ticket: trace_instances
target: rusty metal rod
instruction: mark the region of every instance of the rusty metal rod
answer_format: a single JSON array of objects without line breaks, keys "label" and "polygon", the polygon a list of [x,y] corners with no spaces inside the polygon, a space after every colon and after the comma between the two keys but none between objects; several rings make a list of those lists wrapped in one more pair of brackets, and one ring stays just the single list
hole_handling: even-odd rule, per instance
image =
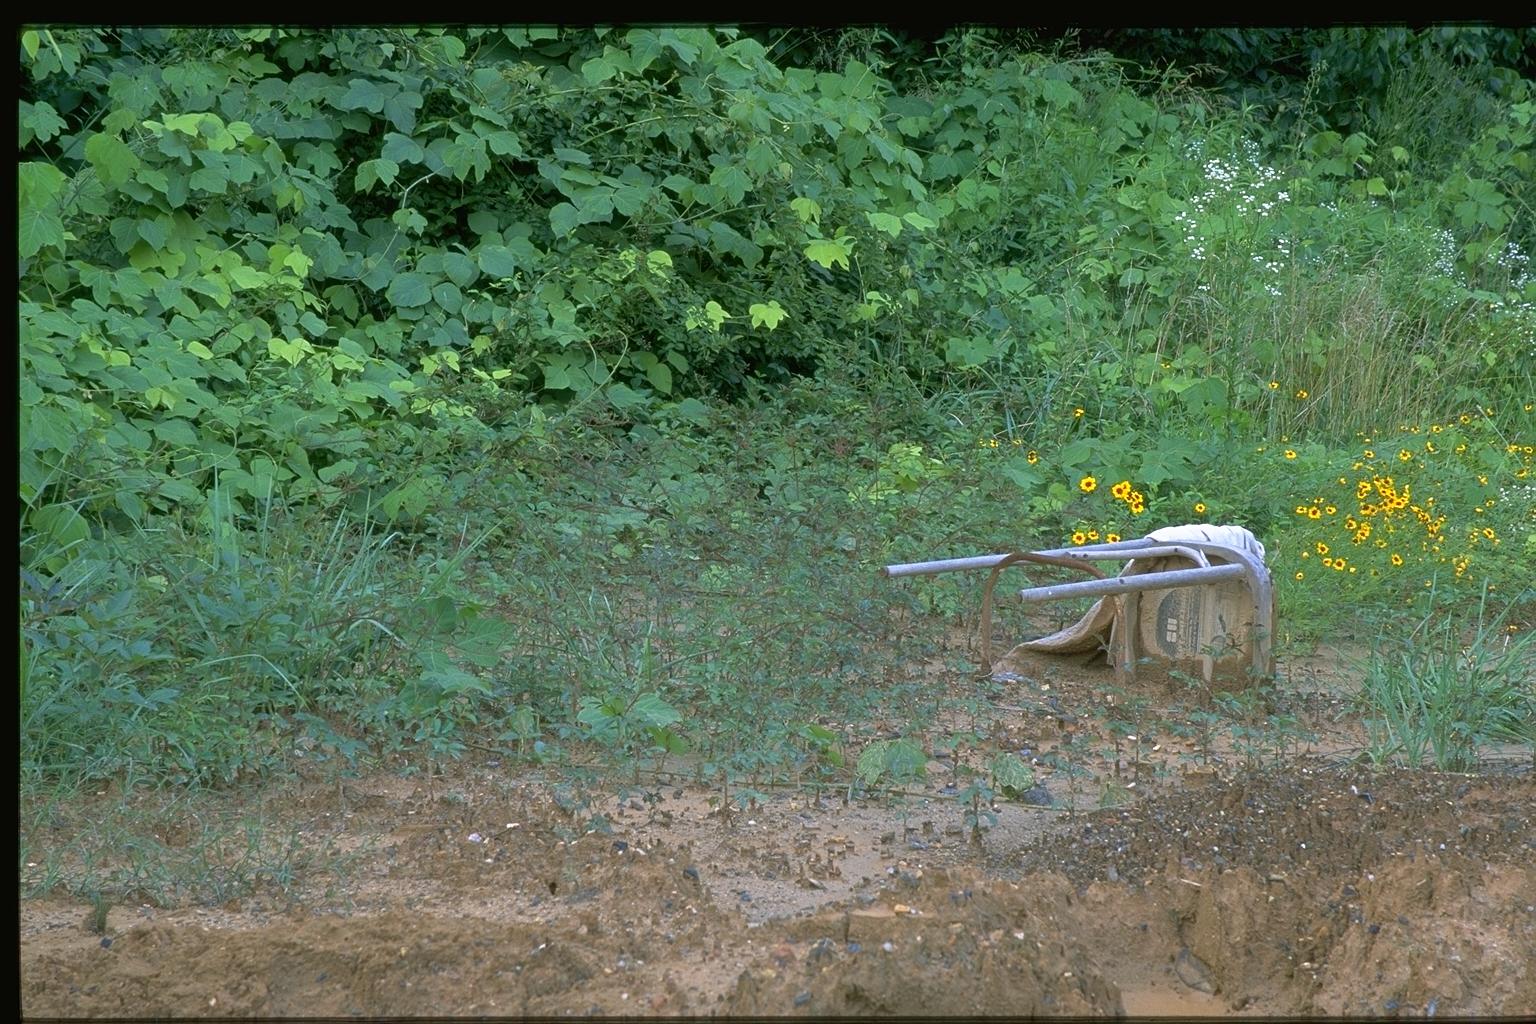
[{"label": "rusty metal rod", "polygon": [[1248,570],[1241,564],[1225,564],[1206,567],[1141,574],[1030,588],[1020,592],[1021,598],[1028,602],[1049,601],[1068,597],[1110,595],[1140,591],[1195,586],[1247,575]]}]

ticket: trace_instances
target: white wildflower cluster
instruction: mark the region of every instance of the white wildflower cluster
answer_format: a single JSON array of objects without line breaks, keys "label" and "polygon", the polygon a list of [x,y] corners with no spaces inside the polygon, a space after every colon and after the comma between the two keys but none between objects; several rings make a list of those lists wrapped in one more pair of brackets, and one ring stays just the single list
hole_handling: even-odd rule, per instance
[{"label": "white wildflower cluster", "polygon": [[1491,258],[1494,265],[1510,273],[1510,283],[1506,294],[1509,298],[1496,298],[1489,302],[1490,313],[1512,318],[1525,332],[1530,355],[1536,358],[1536,301],[1526,298],[1515,298],[1531,293],[1532,276],[1529,256],[1516,244],[1510,241],[1504,249]]},{"label": "white wildflower cluster", "polygon": [[[1279,274],[1284,266],[1280,261],[1266,259],[1263,255],[1255,253],[1251,257],[1254,264],[1271,274]],[[1272,296],[1279,297],[1282,293],[1274,283],[1266,282],[1265,287],[1266,292]]]},{"label": "white wildflower cluster", "polygon": [[[1245,219],[1268,219],[1280,205],[1291,201],[1290,192],[1278,187],[1281,180],[1280,171],[1260,161],[1261,152],[1257,143],[1249,138],[1240,143],[1240,152],[1229,158],[1206,156],[1203,140],[1191,140],[1184,149],[1188,158],[1201,161],[1205,188],[1189,199],[1189,209],[1176,213],[1174,218],[1192,259],[1203,262],[1209,254],[1206,239],[1201,229],[1201,219],[1216,210],[1229,208]],[[1292,256],[1290,239],[1274,240],[1274,251],[1250,254],[1254,263],[1270,275],[1279,275]],[[1264,284],[1267,294],[1278,297],[1283,293],[1272,279]],[[1209,291],[1203,284],[1200,290]]]},{"label": "white wildflower cluster", "polygon": [[1536,526],[1536,482],[1528,481],[1521,481],[1514,484],[1500,488],[1500,502],[1517,509],[1523,505],[1527,510],[1527,518]]},{"label": "white wildflower cluster", "polygon": [[1442,229],[1438,232],[1436,248],[1432,255],[1434,268],[1442,277],[1455,279],[1455,262],[1457,251],[1457,245],[1454,235],[1447,229]]},{"label": "white wildflower cluster", "polygon": [[1203,261],[1206,255],[1206,250],[1199,232],[1198,221],[1183,210],[1175,214],[1174,221],[1183,231],[1184,240],[1190,247],[1190,256],[1197,261]]},{"label": "white wildflower cluster", "polygon": [[1203,167],[1204,176],[1210,187],[1191,199],[1192,206],[1199,212],[1204,213],[1218,201],[1231,200],[1240,214],[1255,212],[1261,217],[1268,216],[1278,203],[1289,201],[1289,193],[1284,190],[1275,191],[1269,188],[1280,180],[1279,172],[1274,168],[1254,161],[1245,166],[1239,163],[1215,158],[1206,161]]},{"label": "white wildflower cluster", "polygon": [[1512,277],[1523,278],[1528,276],[1529,258],[1515,242],[1508,242],[1505,247],[1494,259],[1497,266],[1512,271]]},{"label": "white wildflower cluster", "polygon": [[1490,312],[1513,319],[1520,329],[1524,331],[1529,356],[1536,358],[1536,303],[1528,299],[1510,301],[1495,299],[1489,303]]}]

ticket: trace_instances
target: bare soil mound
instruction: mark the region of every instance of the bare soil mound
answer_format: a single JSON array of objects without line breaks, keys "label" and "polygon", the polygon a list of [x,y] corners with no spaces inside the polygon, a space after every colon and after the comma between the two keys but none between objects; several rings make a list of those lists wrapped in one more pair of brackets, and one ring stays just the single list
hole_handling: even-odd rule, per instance
[{"label": "bare soil mound", "polygon": [[213,907],[113,906],[103,936],[88,928],[89,904],[56,898],[22,902],[22,1003],[28,1016],[258,1016],[614,1014],[1066,1014],[1172,1013],[1521,1015],[1536,1012],[1536,784],[1529,774],[1482,778],[1316,766],[1208,776],[1154,790],[1129,807],[1066,815],[1003,806],[1000,823],[979,846],[960,828],[954,800],[919,801],[902,806],[819,804],[793,794],[729,815],[691,787],[653,786],[608,808],[608,832],[573,829],[579,819],[545,787],[480,767],[425,787],[387,777],[284,794],[301,841],[346,846],[345,868],[294,887]]}]

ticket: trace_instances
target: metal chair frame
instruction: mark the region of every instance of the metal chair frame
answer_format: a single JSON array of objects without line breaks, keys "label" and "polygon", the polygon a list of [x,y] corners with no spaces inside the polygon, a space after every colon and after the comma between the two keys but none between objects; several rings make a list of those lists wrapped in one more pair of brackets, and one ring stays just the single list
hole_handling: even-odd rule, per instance
[{"label": "metal chair frame", "polygon": [[[991,626],[994,589],[1002,569],[1024,563],[1060,565],[1080,570],[1096,578],[1084,581],[1028,588],[1018,592],[1025,602],[1045,602],[1081,596],[1117,596],[1111,635],[1111,654],[1117,683],[1134,679],[1137,658],[1136,641],[1140,594],[1145,591],[1210,585],[1231,579],[1243,579],[1252,603],[1252,672],[1259,677],[1273,675],[1273,585],[1262,559],[1249,550],[1203,541],[1164,542],[1142,539],[1029,552],[1014,551],[973,557],[888,565],[880,571],[888,578],[977,569],[991,569],[983,591],[981,615],[981,674],[992,673]],[[1109,577],[1092,562],[1122,560],[1180,557],[1197,563],[1194,568],[1156,571]],[[1201,653],[1202,672],[1208,686],[1214,674],[1215,657],[1208,651]]]}]

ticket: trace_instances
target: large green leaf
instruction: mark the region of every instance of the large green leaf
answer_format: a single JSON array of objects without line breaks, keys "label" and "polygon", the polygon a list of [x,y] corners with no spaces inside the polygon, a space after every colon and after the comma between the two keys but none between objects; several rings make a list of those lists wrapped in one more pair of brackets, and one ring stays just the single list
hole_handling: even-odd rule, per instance
[{"label": "large green leaf", "polygon": [[86,158],[97,171],[103,183],[112,187],[120,186],[130,180],[141,161],[128,145],[115,135],[103,132],[91,134],[85,144],[84,151]]},{"label": "large green leaf", "polygon": [[476,257],[481,271],[491,278],[510,278],[518,271],[518,262],[512,250],[505,245],[482,245],[476,251]]},{"label": "large green leaf", "polygon": [[394,131],[385,135],[380,157],[390,161],[397,165],[408,163],[421,162],[424,156],[424,151],[419,143],[409,136]]},{"label": "large green leaf", "polygon": [[682,715],[657,692],[649,692],[638,695],[629,708],[629,715],[636,721],[646,726],[665,727],[681,720]]},{"label": "large green leaf", "polygon": [[366,79],[351,79],[348,88],[337,101],[337,105],[343,109],[362,109],[375,113],[382,112],[385,103],[393,89],[387,91],[377,83]]},{"label": "large green leaf", "polygon": [[570,235],[579,224],[579,214],[577,208],[570,203],[562,202],[555,205],[549,212],[549,219],[551,229],[557,239],[563,239]]},{"label": "large green leaf", "polygon": [[990,766],[993,779],[999,792],[1010,798],[1017,798],[1035,786],[1036,778],[1034,772],[1018,755],[1002,751],[992,759]]},{"label": "large green leaf", "polygon": [[431,279],[422,273],[408,272],[396,276],[391,282],[385,295],[394,305],[407,308],[423,306],[432,300]]},{"label": "large green leaf", "polygon": [[400,132],[408,135],[414,131],[416,126],[416,111],[422,107],[424,99],[421,94],[411,90],[401,90],[389,98],[383,105],[382,112],[392,125]]},{"label": "large green leaf", "polygon": [[914,741],[904,739],[876,741],[868,745],[861,753],[856,766],[856,773],[865,784],[872,786],[882,782],[899,784],[923,777],[926,773],[927,759],[922,747]]},{"label": "large green leaf", "polygon": [[753,327],[766,326],[771,332],[788,315],[777,300],[771,300],[767,303],[755,303],[749,306],[749,314]]},{"label": "large green leaf", "polygon": [[[46,142],[63,131],[66,125],[53,106],[43,100],[33,104],[22,102],[20,106],[19,122],[37,141]],[[23,139],[23,146],[29,140]]]},{"label": "large green leaf", "polygon": [[21,260],[31,257],[45,247],[62,245],[65,240],[63,224],[58,212],[51,208],[21,209],[18,214],[18,255]]},{"label": "large green leaf", "polygon": [[807,244],[803,250],[806,257],[826,269],[830,269],[835,265],[841,265],[845,270],[850,268],[849,258],[852,246],[849,239],[816,239]]}]

